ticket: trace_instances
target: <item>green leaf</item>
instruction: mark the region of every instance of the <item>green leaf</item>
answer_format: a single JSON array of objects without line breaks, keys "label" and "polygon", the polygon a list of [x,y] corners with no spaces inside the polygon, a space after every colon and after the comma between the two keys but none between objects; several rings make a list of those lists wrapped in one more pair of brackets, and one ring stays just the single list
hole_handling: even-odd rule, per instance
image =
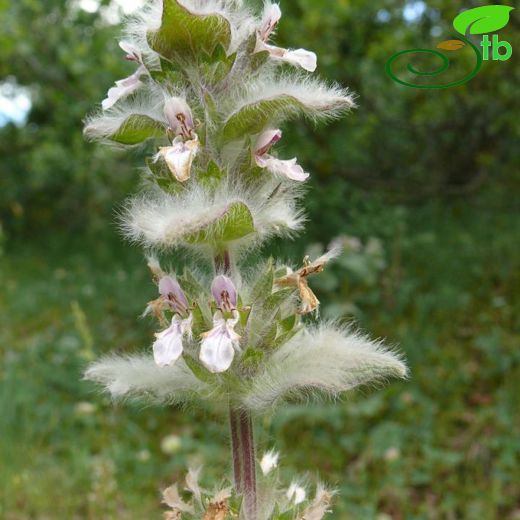
[{"label": "green leaf", "polygon": [[197,178],[200,183],[205,186],[211,188],[218,186],[224,177],[224,173],[218,166],[214,161],[210,161],[206,171],[198,171]]},{"label": "green leaf", "polygon": [[148,33],[148,40],[150,47],[164,57],[170,59],[191,55],[196,56],[204,51],[211,55],[219,43],[227,50],[231,41],[231,26],[228,20],[218,13],[202,15],[195,13],[183,6],[176,0],[164,0],[161,26],[157,31]]},{"label": "green leaf", "polygon": [[248,348],[243,354],[241,358],[241,363],[244,368],[249,368],[253,369],[258,367],[262,361],[265,355],[263,351],[256,349],[252,348]]},{"label": "green leaf", "polygon": [[261,66],[267,62],[270,56],[269,52],[267,51],[259,51],[261,52],[254,53],[251,57],[250,66],[253,71],[254,71],[258,70]]},{"label": "green leaf", "polygon": [[161,70],[150,70],[150,74],[153,79],[158,82],[178,83],[182,81],[184,78],[182,69],[172,62],[163,58],[160,58]]},{"label": "green leaf", "polygon": [[125,119],[119,128],[110,138],[113,141],[127,145],[134,145],[151,138],[163,137],[166,131],[166,127],[164,123],[160,122],[142,114],[134,114]]},{"label": "green leaf", "polygon": [[202,365],[189,355],[185,354],[184,353],[183,358],[186,364],[190,369],[195,376],[202,382],[211,384],[215,382],[217,378],[214,374],[209,371]]},{"label": "green leaf", "polygon": [[187,295],[190,300],[194,300],[198,298],[201,294],[209,293],[209,290],[204,288],[195,277],[189,269],[185,269],[183,275],[179,277],[179,282],[182,288]]},{"label": "green leaf", "polygon": [[297,316],[296,315],[292,315],[280,321],[279,324],[281,328],[284,332],[288,332],[293,330],[296,324],[297,320]]},{"label": "green leaf", "polygon": [[254,232],[255,231],[253,219],[252,215],[248,207],[243,202],[236,202],[229,205],[218,218],[206,225],[202,226],[200,230],[183,238],[188,242],[193,244],[202,243],[210,243],[217,245],[240,239]]},{"label": "green leaf", "polygon": [[263,301],[267,299],[272,293],[274,280],[274,276],[272,259],[270,258],[265,267],[265,269],[258,278],[255,283],[252,290],[251,295],[251,303],[254,303],[260,300]]},{"label": "green leaf", "polygon": [[273,310],[278,310],[281,305],[285,303],[291,298],[292,298],[296,290],[292,288],[287,288],[283,289],[277,291],[267,298],[264,305],[264,309]]},{"label": "green leaf", "polygon": [[263,99],[245,106],[235,113],[230,116],[226,122],[223,129],[223,139],[226,142],[238,139],[247,135],[258,133],[263,130],[270,121],[277,118],[282,114],[290,112],[297,112],[304,108],[304,104],[295,97],[288,95],[282,95],[278,97],[269,99]]},{"label": "green leaf", "polygon": [[294,337],[301,329],[301,327],[294,327],[293,329],[278,335],[275,340],[274,340],[270,346],[272,349],[276,349],[280,347]]},{"label": "green leaf", "polygon": [[453,23],[454,29],[463,35],[470,34],[483,34],[497,31],[507,25],[509,21],[510,11],[515,8],[503,5],[491,5],[487,6],[478,7],[464,11],[454,19]]}]

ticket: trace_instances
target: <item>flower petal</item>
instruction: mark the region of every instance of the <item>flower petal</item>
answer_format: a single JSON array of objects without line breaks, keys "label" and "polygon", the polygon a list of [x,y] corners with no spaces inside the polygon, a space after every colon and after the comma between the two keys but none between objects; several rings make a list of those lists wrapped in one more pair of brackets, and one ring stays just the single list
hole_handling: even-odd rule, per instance
[{"label": "flower petal", "polygon": [[259,167],[268,169],[272,173],[276,175],[282,175],[290,179],[301,182],[305,181],[309,176],[297,162],[296,158],[289,160],[281,160],[269,155],[264,155],[262,156],[256,156],[256,162]]},{"label": "flower petal", "polygon": [[314,52],[308,51],[304,49],[299,49],[295,50],[287,50],[281,58],[284,61],[288,63],[293,65],[298,66],[310,72],[314,72],[317,67],[317,56]]},{"label": "flower petal", "polygon": [[274,144],[281,140],[282,136],[282,131],[279,129],[268,129],[259,135],[255,145],[255,155],[262,156],[266,154]]},{"label": "flower petal", "polygon": [[127,54],[126,59],[130,61],[134,61],[142,63],[142,55],[141,51],[137,46],[132,43],[128,41],[119,41],[119,47]]},{"label": "flower petal", "polygon": [[181,325],[181,321],[175,315],[169,328],[157,334],[156,335],[156,340],[153,345],[153,349],[154,359],[157,365],[162,367],[171,365],[180,357],[183,351],[183,342],[182,344],[183,333]]},{"label": "flower petal", "polygon": [[236,308],[237,300],[237,291],[231,279],[224,275],[220,275],[214,278],[211,288],[212,295],[220,308],[225,311],[230,311]]},{"label": "flower petal", "polygon": [[204,339],[201,343],[199,358],[206,368],[214,373],[224,372],[231,366],[234,356],[235,349],[238,348],[238,341],[240,337],[234,330],[234,326],[238,323],[239,319],[238,311],[234,311],[234,318],[226,320],[222,318],[222,312],[217,312],[213,319],[214,328],[203,335]]},{"label": "flower petal", "polygon": [[158,155],[163,157],[168,167],[175,178],[180,182],[186,182],[190,177],[192,164],[195,157],[198,152],[199,146],[197,139],[183,142],[181,140],[175,141],[171,147],[161,147]]},{"label": "flower petal", "polygon": [[178,282],[173,278],[169,276],[163,276],[159,281],[159,292],[161,295],[167,302],[174,311],[182,315],[186,315],[189,305],[188,301]]},{"label": "flower petal", "polygon": [[259,39],[258,38],[255,49],[255,52],[268,51],[272,59],[283,61],[294,66],[298,66],[310,72],[314,72],[317,67],[317,56],[314,52],[303,49],[290,50],[268,44]]},{"label": "flower petal", "polygon": [[167,99],[164,105],[164,113],[170,127],[176,136],[182,135],[186,139],[193,139],[194,122],[191,110],[187,103],[184,99],[177,97],[172,97]]},{"label": "flower petal", "polygon": [[258,32],[258,36],[262,41],[266,42],[278,24],[279,20],[281,19],[282,13],[280,8],[278,4],[268,4],[264,11],[262,20],[260,28]]},{"label": "flower petal", "polygon": [[116,81],[116,86],[109,89],[107,96],[102,102],[102,106],[103,110],[107,110],[113,106],[118,100],[129,95],[139,88],[143,84],[140,80],[140,77],[143,72],[142,67],[139,67],[135,73],[128,77],[121,80]]}]

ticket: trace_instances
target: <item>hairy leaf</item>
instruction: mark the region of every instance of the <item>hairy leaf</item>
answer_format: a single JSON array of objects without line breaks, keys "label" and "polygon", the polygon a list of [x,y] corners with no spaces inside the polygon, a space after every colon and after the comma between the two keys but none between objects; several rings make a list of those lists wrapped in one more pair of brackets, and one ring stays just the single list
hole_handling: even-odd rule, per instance
[{"label": "hairy leaf", "polygon": [[117,131],[110,136],[110,140],[127,145],[133,145],[138,144],[152,138],[165,136],[166,128],[165,124],[142,114],[134,114],[124,120]]},{"label": "hairy leaf", "polygon": [[235,202],[227,207],[219,217],[196,232],[183,238],[188,242],[194,244],[208,242],[218,245],[227,242],[231,242],[247,236],[255,231],[253,219],[252,215],[248,207],[243,202]]},{"label": "hairy leaf", "polygon": [[270,99],[264,99],[254,103],[245,106],[235,113],[227,120],[223,129],[223,137],[225,141],[230,141],[241,138],[246,135],[258,133],[263,130],[268,123],[282,114],[289,112],[295,112],[305,108],[304,104],[294,97],[289,95],[283,95],[278,97]]},{"label": "hairy leaf", "polygon": [[231,27],[229,21],[221,15],[216,13],[203,14],[192,12],[177,0],[163,0],[162,25],[157,31],[148,33],[148,40],[152,49],[168,59],[174,59],[179,56],[196,55],[204,51],[211,54],[219,43],[227,50],[231,40]]}]

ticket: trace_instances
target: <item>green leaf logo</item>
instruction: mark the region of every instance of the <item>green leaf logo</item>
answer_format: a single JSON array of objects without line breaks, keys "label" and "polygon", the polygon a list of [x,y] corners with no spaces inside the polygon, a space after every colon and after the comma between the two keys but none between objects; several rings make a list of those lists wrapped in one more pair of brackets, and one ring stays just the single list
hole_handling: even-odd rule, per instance
[{"label": "green leaf logo", "polygon": [[514,8],[502,5],[492,5],[479,7],[467,10],[461,13],[454,19],[453,23],[454,29],[463,35],[470,34],[483,34],[497,31],[506,26],[509,21],[509,14]]}]

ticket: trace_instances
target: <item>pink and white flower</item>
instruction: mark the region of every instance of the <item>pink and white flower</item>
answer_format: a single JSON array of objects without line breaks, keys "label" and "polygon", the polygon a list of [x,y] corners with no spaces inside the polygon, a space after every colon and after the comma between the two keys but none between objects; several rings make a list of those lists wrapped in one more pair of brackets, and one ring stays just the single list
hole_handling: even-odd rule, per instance
[{"label": "pink and white flower", "polygon": [[235,350],[239,350],[239,344],[240,336],[235,332],[234,328],[240,319],[237,311],[233,311],[233,317],[229,319],[225,319],[221,311],[217,311],[213,318],[213,328],[203,335],[203,339],[201,343],[199,359],[208,370],[213,373],[220,373],[228,370],[232,363],[234,358]]},{"label": "pink and white flower", "polygon": [[173,364],[182,355],[183,349],[183,337],[186,335],[191,336],[192,318],[191,314],[185,319],[181,318],[177,313],[172,318],[171,324],[168,328],[161,332],[156,334],[156,340],[153,345],[154,360],[158,366],[163,367]]},{"label": "pink and white flower", "polygon": [[277,130],[269,129],[262,133],[258,138],[254,148],[255,161],[258,167],[267,169],[272,173],[276,175],[280,175],[299,182],[305,181],[309,176],[297,162],[296,158],[288,160],[281,160],[269,154],[270,148],[280,140],[282,136],[281,130]]},{"label": "pink and white flower", "polygon": [[280,7],[276,4],[270,4],[265,11],[260,27],[257,32],[257,39],[255,52],[267,51],[272,58],[286,62],[294,66],[298,66],[310,72],[314,72],[317,67],[317,57],[315,53],[304,49],[289,50],[271,45],[267,43],[271,35],[275,29],[281,17],[281,12]]},{"label": "pink and white flower", "polygon": [[141,75],[147,70],[141,65],[134,74],[126,78],[115,82],[116,86],[109,89],[107,96],[102,102],[102,109],[107,110],[113,106],[119,100],[131,94],[141,87],[143,83],[140,79]]}]

